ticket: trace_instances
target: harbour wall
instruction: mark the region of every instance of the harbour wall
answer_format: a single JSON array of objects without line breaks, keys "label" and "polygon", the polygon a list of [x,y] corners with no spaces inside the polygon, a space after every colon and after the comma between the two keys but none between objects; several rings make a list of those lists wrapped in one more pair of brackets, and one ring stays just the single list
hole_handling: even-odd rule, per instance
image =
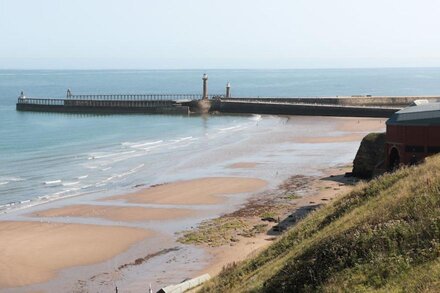
[{"label": "harbour wall", "polygon": [[388,118],[401,108],[395,107],[383,107],[349,106],[313,104],[304,104],[262,103],[239,101],[217,101],[212,104],[211,111],[216,111],[222,113],[270,114],[275,115],[296,115],[319,116],[361,117],[367,117]]},{"label": "harbour wall", "polygon": [[141,107],[119,106],[94,106],[50,105],[29,104],[21,103],[16,104],[16,110],[21,111],[46,112],[58,112],[62,113],[89,114],[162,114],[185,115],[189,115],[189,106],[174,105],[170,106],[150,107]]},{"label": "harbour wall", "polygon": [[440,99],[440,96],[383,97],[377,96],[323,97],[298,97],[294,98],[282,97],[243,97],[237,98],[211,97],[211,99],[196,99],[184,101],[162,100],[158,99],[146,100],[116,99],[112,96],[108,99],[97,96],[101,99],[94,99],[95,96],[77,96],[82,99],[57,99],[19,98],[17,105],[17,111],[60,112],[73,113],[122,114],[170,114],[187,115],[191,113],[207,113],[211,112],[230,113],[263,114],[326,116],[369,117],[389,117],[395,112],[409,105],[417,99],[435,100]]},{"label": "harbour wall", "polygon": [[353,106],[394,107],[406,107],[416,100],[427,99],[425,100],[433,101],[440,100],[440,96],[339,96],[335,97],[265,97],[249,97],[231,98],[224,101],[245,101],[273,103],[290,103],[313,104],[330,105]]}]

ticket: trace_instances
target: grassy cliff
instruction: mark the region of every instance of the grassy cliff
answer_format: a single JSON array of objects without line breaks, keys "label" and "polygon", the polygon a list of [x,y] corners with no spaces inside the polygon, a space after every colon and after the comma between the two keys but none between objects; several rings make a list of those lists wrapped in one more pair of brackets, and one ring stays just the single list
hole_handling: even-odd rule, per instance
[{"label": "grassy cliff", "polygon": [[361,183],[351,192],[309,215],[276,242],[257,256],[244,262],[231,265],[202,288],[201,292],[362,292],[370,291],[389,292],[440,292],[440,155],[426,159],[426,163],[413,167],[401,169],[392,174],[386,174],[366,183]]}]

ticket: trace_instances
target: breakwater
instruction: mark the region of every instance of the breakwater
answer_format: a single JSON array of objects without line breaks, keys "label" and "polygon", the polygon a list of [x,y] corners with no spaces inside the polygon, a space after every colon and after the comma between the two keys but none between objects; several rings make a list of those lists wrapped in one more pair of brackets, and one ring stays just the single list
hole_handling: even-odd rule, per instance
[{"label": "breakwater", "polygon": [[68,90],[66,98],[31,98],[25,97],[23,93],[19,97],[15,108],[19,111],[53,112],[74,113],[116,114],[134,114],[138,113],[149,114],[179,114],[188,115],[190,110],[189,106],[181,104],[184,102],[200,99],[201,95],[196,95],[174,94],[176,95],[160,94],[156,95],[152,94],[143,95],[135,94],[105,95],[74,95]]},{"label": "breakwater", "polygon": [[213,112],[230,113],[264,114],[287,115],[330,116],[357,117],[389,117],[397,111],[420,99],[429,100],[436,100],[440,98],[436,96],[403,96],[399,97],[381,96],[319,97],[232,97],[217,95],[209,95],[205,92],[201,95],[182,94],[136,95],[131,94],[125,95],[73,95],[68,90],[66,98],[55,99],[49,98],[26,98],[23,93],[18,99],[16,106],[17,111],[59,112],[74,113],[117,114],[172,114],[187,115],[191,113],[208,113]]},{"label": "breakwater", "polygon": [[400,97],[380,96],[347,96],[345,97],[294,97],[290,98],[268,97],[252,97],[221,99],[213,102],[211,110],[223,113],[242,113],[263,114],[286,115],[330,116],[353,117],[370,117],[387,118],[397,111],[408,106],[416,100],[436,100],[440,98],[436,96],[404,96]]}]

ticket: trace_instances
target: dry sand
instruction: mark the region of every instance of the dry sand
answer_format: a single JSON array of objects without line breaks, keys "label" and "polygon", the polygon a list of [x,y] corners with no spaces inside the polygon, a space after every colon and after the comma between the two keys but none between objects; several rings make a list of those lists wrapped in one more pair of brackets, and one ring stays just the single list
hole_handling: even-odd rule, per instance
[{"label": "dry sand", "polygon": [[132,207],[109,206],[95,205],[72,205],[64,207],[46,210],[34,213],[32,216],[37,217],[85,217],[102,218],[114,221],[127,221],[129,222],[155,220],[169,220],[193,216],[197,213],[193,210],[187,209],[180,209],[174,208],[170,209],[156,208]]},{"label": "dry sand", "polygon": [[74,266],[87,265],[101,262],[111,258],[123,252],[135,243],[149,236],[151,232],[143,229],[119,227],[73,224],[29,222],[0,222],[0,288],[6,288],[22,286],[45,281],[54,278],[58,270]]},{"label": "dry sand", "polygon": [[107,200],[125,200],[134,203],[174,204],[189,204],[187,205],[215,204],[223,202],[225,200],[220,196],[229,194],[249,192],[257,191],[266,186],[267,182],[263,180],[255,178],[225,177],[214,177],[210,178],[204,178],[177,182],[161,185],[151,187],[136,193],[125,195],[107,198]]}]

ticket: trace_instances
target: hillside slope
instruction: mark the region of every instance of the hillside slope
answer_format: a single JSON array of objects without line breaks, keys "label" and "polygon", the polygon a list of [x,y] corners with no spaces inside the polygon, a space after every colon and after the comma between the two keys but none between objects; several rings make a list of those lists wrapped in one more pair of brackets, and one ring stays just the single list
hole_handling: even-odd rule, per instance
[{"label": "hillside slope", "polygon": [[361,183],[353,191],[321,209],[312,213],[259,255],[242,263],[232,265],[202,288],[201,292],[360,292],[368,291],[393,292],[440,292],[440,156],[427,158],[427,162],[419,166],[401,169],[394,173],[381,176],[368,183]]}]

